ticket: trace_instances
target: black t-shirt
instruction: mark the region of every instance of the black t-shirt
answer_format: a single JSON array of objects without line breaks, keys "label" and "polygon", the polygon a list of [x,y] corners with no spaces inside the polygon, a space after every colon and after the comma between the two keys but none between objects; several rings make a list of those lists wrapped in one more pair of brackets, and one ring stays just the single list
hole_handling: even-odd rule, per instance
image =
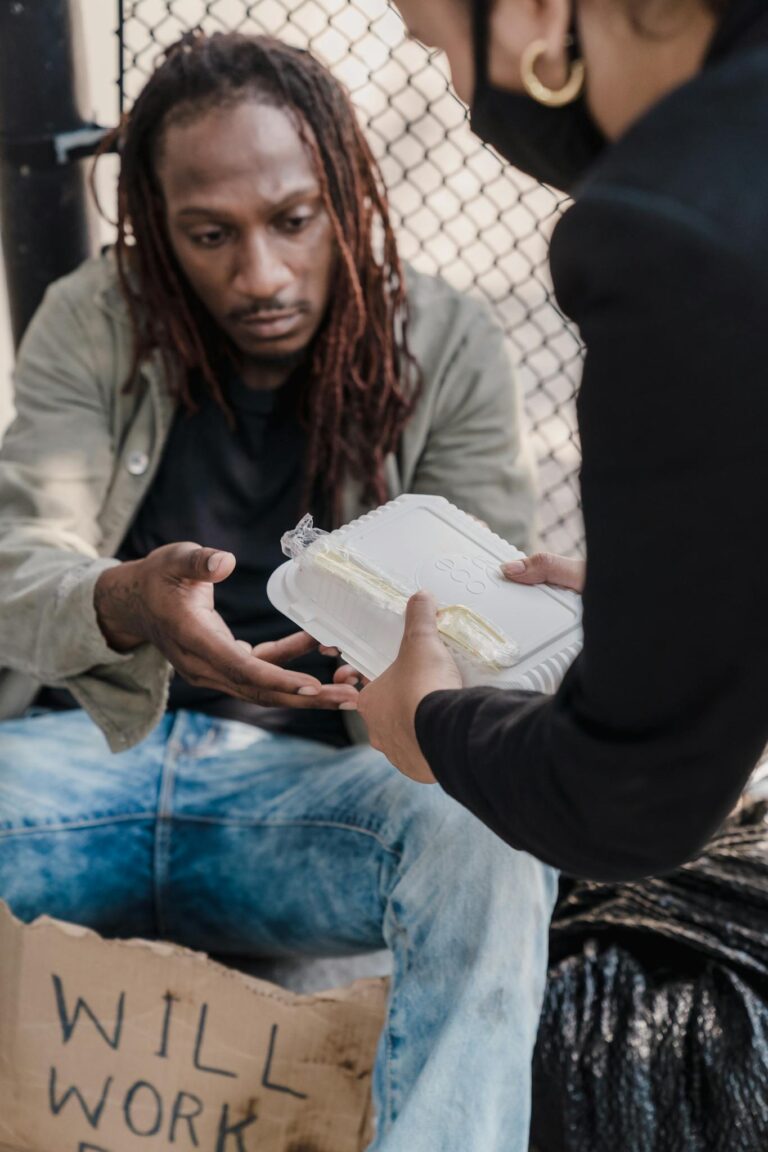
[{"label": "black t-shirt", "polygon": [[[162,545],[187,540],[233,553],[238,561],[233,575],[215,587],[215,607],[236,637],[253,645],[278,639],[296,631],[295,626],[271,606],[265,589],[270,575],[285,559],[280,548],[280,537],[309,510],[322,522],[322,510],[303,507],[302,496],[306,439],[296,414],[299,382],[295,376],[277,392],[248,389],[232,372],[224,383],[224,393],[234,417],[234,428],[200,382],[193,383],[193,395],[199,410],[191,414],[181,407],[176,413],[158,471],[116,556],[122,561],[138,560]],[[188,684],[177,672],[171,682],[168,709],[187,709],[246,722],[272,730],[341,747],[349,743],[341,714],[337,711],[266,708]],[[290,668],[313,675],[325,683],[332,680],[336,662],[316,653],[295,661]],[[45,690],[39,702],[56,707],[74,706],[69,694]]]},{"label": "black t-shirt", "polygon": [[[198,383],[193,391],[199,410],[191,415],[181,408],[177,411],[157,474],[118,553],[119,560],[137,560],[159,546],[184,539],[233,553],[238,561],[233,575],[215,587],[215,606],[236,637],[254,645],[286,636],[297,629],[270,604],[265,587],[270,575],[285,559],[280,548],[280,538],[308,509],[302,505],[306,437],[296,414],[297,378],[275,392],[249,389],[232,373],[225,383],[225,395],[235,421],[231,428],[224,412]],[[169,710],[184,708],[252,723],[265,728],[337,745],[349,743],[340,713],[332,711],[265,708],[189,684],[177,672],[170,686]],[[335,662],[316,653],[293,663],[292,668],[315,676],[323,682],[332,680]]]}]

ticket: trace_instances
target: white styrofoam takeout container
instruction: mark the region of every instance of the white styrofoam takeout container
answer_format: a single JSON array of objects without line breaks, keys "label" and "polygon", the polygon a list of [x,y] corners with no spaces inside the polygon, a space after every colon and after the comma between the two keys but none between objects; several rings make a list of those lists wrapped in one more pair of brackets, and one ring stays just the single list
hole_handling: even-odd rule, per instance
[{"label": "white styrofoam takeout container", "polygon": [[[440,496],[404,495],[322,538],[338,547],[348,547],[405,589],[431,591],[440,607],[460,604],[472,609],[518,646],[519,656],[514,666],[498,670],[478,663],[450,644],[465,686],[488,685],[553,693],[581,646],[581,598],[575,593],[542,585],[531,587],[510,583],[500,573],[500,565],[524,554]],[[404,615],[376,604],[332,574],[298,559],[290,559],[272,574],[266,591],[275,607],[322,644],[338,647],[344,660],[371,680],[381,674],[396,658],[403,633]]]}]

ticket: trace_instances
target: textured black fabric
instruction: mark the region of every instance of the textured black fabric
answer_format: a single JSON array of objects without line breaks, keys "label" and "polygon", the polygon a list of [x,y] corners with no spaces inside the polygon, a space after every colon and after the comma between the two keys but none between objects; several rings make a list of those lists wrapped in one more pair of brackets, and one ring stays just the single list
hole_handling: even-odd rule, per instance
[{"label": "textured black fabric", "polygon": [[618,886],[580,882],[557,904],[551,932],[551,960],[534,1061],[532,1139],[539,1152],[764,1152],[768,1145],[768,813],[765,802],[756,802],[731,819],[699,859],[668,877]]},{"label": "textured black fabric", "polygon": [[[238,561],[234,573],[215,588],[215,606],[236,637],[254,645],[288,635],[297,629],[270,604],[265,588],[270,575],[284,560],[279,539],[308,509],[301,504],[305,437],[295,414],[298,379],[294,379],[277,392],[249,389],[233,375],[226,382],[226,396],[235,420],[231,428],[223,411],[199,385],[194,392],[199,408],[195,414],[177,413],[156,475],[118,554],[120,560],[139,559],[163,544],[187,540],[234,553]],[[341,714],[336,711],[265,708],[189,684],[177,673],[170,686],[169,709],[185,708],[250,723],[275,731],[342,746],[349,743]],[[293,663],[292,668],[315,675],[323,682],[331,681],[336,662],[316,653]]]},{"label": "textured black fabric", "polygon": [[768,286],[768,33],[761,5],[745,0],[733,8],[720,45],[702,74],[657,105],[597,162],[552,236],[551,261],[558,302],[579,326],[588,351],[577,409],[583,451],[582,492],[588,560],[584,608],[585,646],[554,699],[487,690],[436,692],[421,702],[415,722],[421,746],[442,786],[511,843],[573,875],[615,881],[668,871],[698,853],[731,810],[768,737],[768,451],[768,377],[765,347]]},{"label": "textured black fabric", "polygon": [[733,50],[759,44],[768,34],[768,11],[764,0],[731,0],[721,21],[711,47],[709,62],[715,62]]}]

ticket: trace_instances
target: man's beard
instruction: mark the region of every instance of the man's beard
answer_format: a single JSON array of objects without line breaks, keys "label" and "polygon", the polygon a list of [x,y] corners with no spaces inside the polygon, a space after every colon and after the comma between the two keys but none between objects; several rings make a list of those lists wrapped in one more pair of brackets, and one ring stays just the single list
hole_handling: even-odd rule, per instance
[{"label": "man's beard", "polygon": [[257,369],[261,368],[266,370],[292,372],[304,363],[309,358],[309,345],[290,353],[261,353],[257,354],[247,353],[240,353],[241,362]]}]

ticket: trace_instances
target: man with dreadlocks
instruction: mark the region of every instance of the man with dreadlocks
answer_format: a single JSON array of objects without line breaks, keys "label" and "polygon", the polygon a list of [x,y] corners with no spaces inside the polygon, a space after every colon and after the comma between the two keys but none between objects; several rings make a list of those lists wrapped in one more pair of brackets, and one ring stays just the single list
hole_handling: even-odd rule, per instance
[{"label": "man with dreadlocks", "polygon": [[24,920],[45,912],[113,934],[163,937],[223,955],[350,954],[389,945],[395,956],[391,995],[376,1067],[377,1152],[510,1152],[527,1130],[530,1062],[544,980],[547,924],[555,892],[554,873],[524,854],[512,852],[443,792],[413,786],[366,743],[352,743],[343,722],[354,720],[355,688],[305,636],[291,635],[266,598],[266,578],[280,561],[279,537],[307,508],[330,527],[406,490],[443,494],[525,546],[531,503],[502,338],[483,306],[400,264],[378,171],[345,92],[312,57],[268,38],[197,35],[178,43],[150,79],[116,136],[121,158],[117,247],[52,287],[25,337],[17,368],[17,416],[0,455],[0,716],[0,894]]}]

